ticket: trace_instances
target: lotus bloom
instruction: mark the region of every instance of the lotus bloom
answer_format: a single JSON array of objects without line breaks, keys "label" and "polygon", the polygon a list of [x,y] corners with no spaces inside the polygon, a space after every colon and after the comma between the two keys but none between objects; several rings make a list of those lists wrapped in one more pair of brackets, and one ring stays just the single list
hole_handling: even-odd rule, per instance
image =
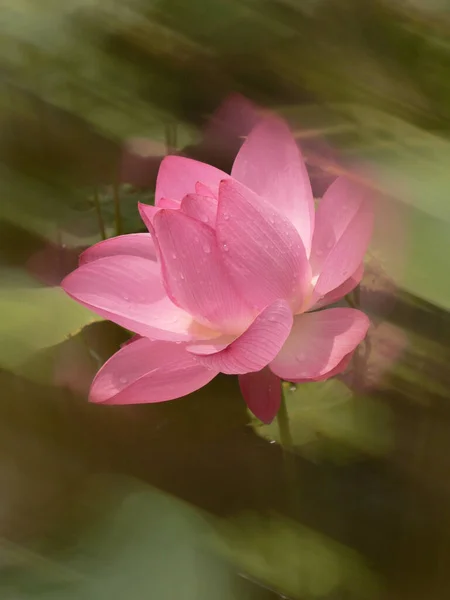
[{"label": "lotus bloom", "polygon": [[284,121],[272,116],[262,119],[250,133],[236,157],[230,175],[204,163],[178,156],[168,156],[162,161],[157,178],[155,206],[140,205],[140,213],[150,233],[119,236],[97,244],[81,254],[80,267],[64,279],[62,286],[71,297],[100,315],[138,334],[133,342],[120,349],[98,372],[90,389],[90,401],[109,404],[155,403],[182,397],[206,385],[219,373],[238,375],[243,396],[252,412],[265,423],[274,419],[281,401],[281,380],[299,382],[324,379],[343,371],[368,330],[369,320],[361,311],[349,308],[321,308],[341,298],[356,286],[362,277],[362,260],[371,236],[373,215],[364,190],[339,177],[327,190],[316,211],[309,178],[297,144]]}]

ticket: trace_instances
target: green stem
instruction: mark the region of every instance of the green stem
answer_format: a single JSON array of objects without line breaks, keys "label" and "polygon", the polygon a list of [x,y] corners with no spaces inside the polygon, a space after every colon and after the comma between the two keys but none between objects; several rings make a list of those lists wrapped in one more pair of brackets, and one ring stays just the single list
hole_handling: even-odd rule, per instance
[{"label": "green stem", "polygon": [[279,410],[277,415],[277,419],[280,436],[280,440],[283,448],[286,451],[292,450],[293,446],[293,441],[290,429],[289,418],[285,398],[283,393]]},{"label": "green stem", "polygon": [[286,487],[286,495],[288,503],[292,510],[292,514],[296,514],[300,500],[299,497],[299,489],[297,483],[297,467],[295,457],[293,450],[294,446],[285,398],[283,393],[281,403],[277,418],[278,425],[283,454],[283,459]]},{"label": "green stem", "polygon": [[96,186],[94,189],[94,202],[97,218],[99,230],[102,240],[106,240],[106,234],[104,222],[102,216],[101,208],[100,204],[98,190]]},{"label": "green stem", "polygon": [[122,227],[121,210],[120,203],[119,186],[116,181],[113,185],[113,192],[114,204],[115,214],[116,236],[121,235],[122,231]]}]

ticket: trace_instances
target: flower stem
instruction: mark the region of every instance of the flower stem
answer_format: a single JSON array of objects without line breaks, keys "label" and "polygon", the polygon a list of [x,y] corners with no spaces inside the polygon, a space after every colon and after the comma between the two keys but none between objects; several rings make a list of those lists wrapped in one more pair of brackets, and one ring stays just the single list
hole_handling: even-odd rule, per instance
[{"label": "flower stem", "polygon": [[103,241],[104,240],[106,239],[106,233],[104,223],[102,216],[101,208],[99,198],[98,189],[96,186],[94,189],[94,202],[97,218],[100,235]]},{"label": "flower stem", "polygon": [[294,446],[285,398],[283,393],[277,418],[278,426],[283,453],[283,459],[286,487],[286,495],[288,502],[293,514],[297,512],[299,501],[297,481],[297,469],[295,457],[293,450]]},{"label": "flower stem", "polygon": [[116,235],[119,236],[122,232],[122,226],[121,211],[119,191],[119,186],[117,182],[114,182],[113,187],[113,195],[114,201],[115,217]]},{"label": "flower stem", "polygon": [[284,395],[282,394],[281,404],[277,415],[277,419],[281,443],[284,450],[287,451],[291,450],[293,447],[293,442],[291,433],[290,429],[289,418]]}]

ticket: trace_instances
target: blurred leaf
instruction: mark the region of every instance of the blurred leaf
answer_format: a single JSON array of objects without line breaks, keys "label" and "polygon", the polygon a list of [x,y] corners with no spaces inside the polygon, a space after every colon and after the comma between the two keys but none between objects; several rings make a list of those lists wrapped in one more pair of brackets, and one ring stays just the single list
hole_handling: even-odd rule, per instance
[{"label": "blurred leaf", "polygon": [[212,555],[206,544],[209,529],[205,521],[189,507],[161,493],[125,480],[111,481],[106,485],[101,480],[90,486],[88,498],[84,498],[91,512],[95,511],[94,518],[75,544],[55,557],[39,555],[24,551],[21,556],[20,548],[10,546],[18,559],[20,567],[3,577],[0,586],[2,597],[13,597],[17,600],[36,598],[44,600],[102,600],[156,598],[160,600],[222,600],[234,598],[232,581],[229,570]]},{"label": "blurred leaf", "polygon": [[377,580],[357,553],[342,545],[293,521],[277,516],[268,517],[249,514],[222,523],[220,530],[219,546],[235,565],[255,579],[267,585],[278,593],[301,599],[312,598],[328,598],[343,592],[344,597],[358,600],[375,597],[379,591]]},{"label": "blurred leaf", "polygon": [[18,269],[10,269],[2,268],[0,272],[1,285],[0,290],[0,312],[2,316],[0,323],[0,332],[3,342],[0,354],[0,363],[2,367],[15,368],[28,359],[37,351],[54,345],[77,332],[88,324],[102,319],[70,298],[58,287],[41,287],[26,273]]},{"label": "blurred leaf", "polygon": [[[445,277],[450,249],[450,203],[447,196],[450,185],[450,141],[429,132],[386,112],[355,104],[333,104],[324,109],[312,106],[283,108],[282,112],[296,125],[298,139],[308,159],[311,141],[318,140],[313,150],[315,165],[321,164],[323,170],[333,176],[344,175],[359,179],[380,193],[376,200],[377,225],[372,245],[372,251],[390,277],[403,289],[416,296],[445,308],[450,308],[450,290]],[[334,151],[326,146],[326,139],[332,140]]]},{"label": "blurred leaf", "polygon": [[[390,448],[390,426],[389,413],[385,407],[366,396],[355,396],[346,385],[337,379],[331,379],[326,381],[295,385],[282,384],[289,417],[289,424],[295,448],[298,452],[312,458],[326,458],[338,461],[350,459],[361,452],[378,455],[386,453]],[[253,426],[257,434],[269,440],[281,443],[278,424],[276,418],[271,424],[265,425],[253,420]]]}]

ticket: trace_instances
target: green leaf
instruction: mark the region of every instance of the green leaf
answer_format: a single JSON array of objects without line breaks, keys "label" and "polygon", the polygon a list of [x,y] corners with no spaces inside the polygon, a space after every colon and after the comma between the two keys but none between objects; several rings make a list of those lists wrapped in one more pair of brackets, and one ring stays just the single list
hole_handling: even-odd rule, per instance
[{"label": "green leaf", "polygon": [[70,298],[58,287],[41,287],[28,275],[23,270],[2,268],[0,272],[1,285],[0,290],[0,335],[2,342],[0,353],[0,366],[14,369],[31,357],[35,352],[54,345],[73,335],[85,326],[91,323],[102,319]]},{"label": "green leaf", "polygon": [[66,551],[40,553],[24,550],[6,543],[2,551],[4,557],[13,558],[17,566],[1,579],[0,596],[24,600],[35,598],[42,600],[140,600],[144,598],[157,598],[161,600],[230,600],[235,597],[230,570],[210,552],[207,543],[211,532],[206,520],[188,506],[152,489],[124,479],[97,478],[88,488],[88,494],[81,498],[83,509],[88,509],[91,517],[89,525]]},{"label": "green leaf", "polygon": [[248,514],[223,523],[219,530],[219,546],[228,558],[241,570],[281,594],[303,599],[329,597],[342,593],[343,597],[358,600],[375,597],[380,588],[375,576],[356,552],[291,520],[275,515],[270,517]]},{"label": "green leaf", "polygon": [[[385,407],[366,396],[357,396],[343,383],[336,379],[297,385],[282,384],[289,418],[289,424],[295,449],[302,454],[315,459],[322,458],[330,458],[338,461],[347,460],[362,452],[378,455],[388,452],[390,447],[390,414]],[[277,419],[267,426],[254,420],[253,425],[257,434],[271,441],[281,443]]]}]

